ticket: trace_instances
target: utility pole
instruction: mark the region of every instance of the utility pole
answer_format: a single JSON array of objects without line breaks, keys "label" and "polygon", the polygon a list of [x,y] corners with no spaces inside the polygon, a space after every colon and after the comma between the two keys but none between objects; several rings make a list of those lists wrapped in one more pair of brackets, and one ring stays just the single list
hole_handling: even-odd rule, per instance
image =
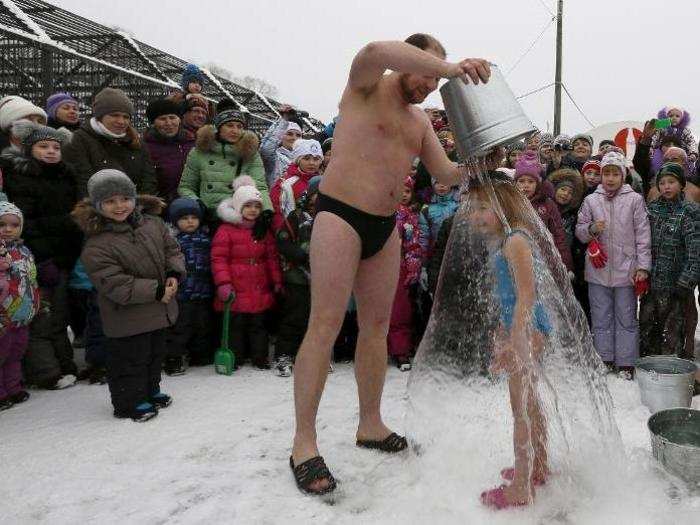
[{"label": "utility pole", "polygon": [[563,14],[563,0],[558,0],[557,5],[557,23],[556,48],[555,90],[554,115],[554,136],[560,134],[561,130],[561,108],[562,70],[562,36]]}]

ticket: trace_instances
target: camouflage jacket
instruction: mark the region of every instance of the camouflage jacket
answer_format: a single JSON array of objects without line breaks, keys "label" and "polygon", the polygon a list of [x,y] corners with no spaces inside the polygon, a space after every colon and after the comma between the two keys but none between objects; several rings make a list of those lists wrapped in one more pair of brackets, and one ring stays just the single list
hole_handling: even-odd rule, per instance
[{"label": "camouflage jacket", "polygon": [[652,236],[652,257],[651,288],[657,290],[668,290],[680,287],[691,290],[697,285],[700,278],[700,206],[694,203],[680,200],[669,201],[660,197],[648,205],[648,210]]}]

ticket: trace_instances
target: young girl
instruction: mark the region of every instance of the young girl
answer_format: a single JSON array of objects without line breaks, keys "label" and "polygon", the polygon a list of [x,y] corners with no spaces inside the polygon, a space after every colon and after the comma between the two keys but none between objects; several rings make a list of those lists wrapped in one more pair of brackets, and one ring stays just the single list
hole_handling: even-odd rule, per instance
[{"label": "young girl", "polygon": [[523,218],[528,206],[526,200],[513,182],[501,176],[491,178],[495,196],[507,222],[502,224],[486,187],[475,181],[471,183],[468,198],[470,223],[476,232],[484,236],[490,247],[490,261],[494,274],[493,298],[499,309],[500,320],[491,367],[492,373],[507,373],[514,424],[514,468],[506,468],[500,473],[504,479],[513,483],[483,492],[481,498],[483,504],[496,509],[525,505],[534,499],[534,486],[543,484],[549,472],[546,445],[546,428],[538,397],[535,371],[536,361],[542,353],[546,336],[552,331],[547,312],[538,299],[535,272],[541,263],[533,253],[531,237]]},{"label": "young girl", "polygon": [[231,343],[240,363],[249,355],[257,369],[269,369],[268,350],[268,335],[264,325],[265,313],[275,305],[275,296],[282,293],[282,278],[275,241],[271,232],[267,229],[255,228],[257,220],[261,217],[263,197],[249,176],[241,176],[234,183],[234,193],[232,197],[221,202],[217,211],[219,217],[223,222],[216,232],[212,242],[211,259],[214,282],[217,288],[214,306],[217,311],[222,311],[226,302],[233,297],[230,307],[232,314],[230,329]]},{"label": "young girl", "polygon": [[632,379],[635,361],[638,356],[639,336],[635,287],[644,286],[640,283],[647,280],[651,269],[651,253],[650,226],[643,197],[635,192],[628,184],[624,184],[626,165],[624,156],[616,152],[609,152],[602,158],[602,182],[594,193],[585,198],[578,217],[576,236],[583,243],[597,242],[589,247],[586,259],[585,278],[588,284],[594,345],[601,358],[611,370],[616,365],[622,378]]},{"label": "young girl", "polygon": [[411,287],[417,283],[420,275],[422,260],[422,252],[415,197],[413,192],[414,181],[410,176],[405,179],[403,194],[396,216],[397,227],[401,241],[401,258],[399,279],[394,300],[388,335],[388,353],[394,360],[398,368],[402,371],[409,371],[411,367],[410,356],[414,349],[414,336],[413,332],[414,318],[414,308],[411,296]]},{"label": "young girl", "polygon": [[20,238],[23,226],[23,213],[14,205],[6,201],[0,203],[0,411],[4,410],[29,399],[29,393],[22,389],[22,358],[27,347],[29,331],[27,327],[37,313],[40,303],[39,290],[36,278],[37,274],[32,253],[22,242]]},{"label": "young girl", "polygon": [[106,339],[107,363],[107,376],[115,418],[132,418],[136,422],[146,421],[156,416],[159,409],[170,405],[172,398],[160,391],[161,368],[166,352],[166,329],[175,323],[178,313],[175,297],[180,279],[185,276],[184,259],[176,242],[159,216],[164,207],[164,201],[152,196],[136,197],[136,186],[122,171],[107,169],[95,173],[88,181],[88,198],[76,205],[73,216],[85,233],[86,241],[81,258],[90,279],[97,291],[100,314]]},{"label": "young girl", "polygon": [[543,167],[539,162],[536,152],[528,151],[519,159],[515,166],[515,179],[517,186],[529,200],[532,205],[553,237],[555,245],[567,269],[573,272],[573,266],[570,249],[566,243],[566,238],[559,212],[556,204],[543,190],[541,174]]},{"label": "young girl", "polygon": [[651,146],[652,163],[655,171],[658,171],[663,161],[663,154],[660,149],[662,140],[665,136],[672,135],[678,137],[691,162],[697,160],[698,145],[696,140],[688,126],[690,121],[690,117],[689,113],[679,106],[668,106],[658,111],[658,119],[670,119],[670,126],[664,129],[657,130],[652,137]]},{"label": "young girl", "polygon": [[601,166],[599,161],[594,159],[589,159],[583,166],[581,170],[585,186],[584,191],[585,197],[595,192],[602,179],[601,174]]}]

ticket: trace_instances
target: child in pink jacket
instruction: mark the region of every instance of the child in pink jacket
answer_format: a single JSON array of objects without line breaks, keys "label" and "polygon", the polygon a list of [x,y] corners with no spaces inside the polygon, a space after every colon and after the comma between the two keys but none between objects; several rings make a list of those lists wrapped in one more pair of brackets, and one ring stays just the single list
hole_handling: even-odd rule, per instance
[{"label": "child in pink jacket", "polygon": [[636,289],[640,292],[648,279],[651,266],[651,239],[650,226],[643,197],[624,182],[626,174],[625,158],[618,152],[608,152],[601,161],[602,180],[595,192],[586,197],[579,212],[575,235],[582,243],[589,243],[595,239],[601,248],[589,245],[585,266],[585,279],[588,283],[593,337],[596,350],[609,368],[616,366],[623,378],[632,379],[634,363],[638,356],[639,338]]}]

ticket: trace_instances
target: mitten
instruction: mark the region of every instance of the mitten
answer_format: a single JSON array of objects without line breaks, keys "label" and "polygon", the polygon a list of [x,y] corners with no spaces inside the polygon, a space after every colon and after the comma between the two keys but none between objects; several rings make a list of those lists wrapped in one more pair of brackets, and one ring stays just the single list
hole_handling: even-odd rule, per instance
[{"label": "mitten", "polygon": [[224,284],[217,287],[217,296],[219,300],[225,303],[234,295],[232,286],[229,284]]},{"label": "mitten", "polygon": [[599,243],[597,239],[593,239],[588,245],[587,250],[587,255],[590,259],[591,263],[595,268],[600,269],[605,267],[608,259],[607,255],[601,244]]}]

